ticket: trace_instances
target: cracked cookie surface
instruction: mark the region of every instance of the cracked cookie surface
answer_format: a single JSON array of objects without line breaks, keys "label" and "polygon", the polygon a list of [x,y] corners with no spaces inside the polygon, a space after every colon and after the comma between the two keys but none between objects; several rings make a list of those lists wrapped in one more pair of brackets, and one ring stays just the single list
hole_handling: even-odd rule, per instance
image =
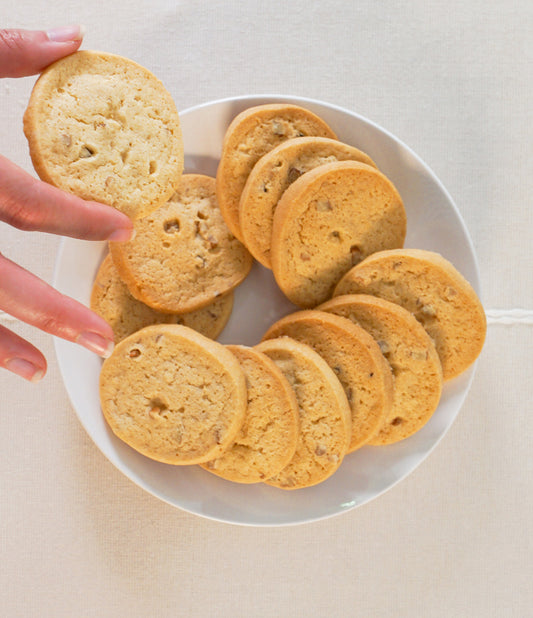
[{"label": "cracked cookie surface", "polygon": [[431,417],[439,404],[442,388],[442,371],[440,361],[432,340],[421,325],[410,312],[395,303],[364,294],[354,294],[335,297],[316,308],[320,311],[330,312],[350,320],[364,329],[377,341],[383,355],[390,364],[394,381],[393,400],[389,414],[379,432],[368,443],[374,445],[390,444],[405,439],[423,427]]},{"label": "cracked cookie surface", "polygon": [[104,361],[100,376],[100,400],[105,419],[116,436],[144,455],[161,462],[177,465],[197,464],[217,457],[230,445],[243,422],[247,403],[245,378],[237,360],[224,346],[205,337],[187,327],[178,325],[155,325],[149,326],[126,338],[116,346],[111,356]]},{"label": "cracked cookie surface", "polygon": [[216,339],[223,329],[231,314],[233,306],[233,292],[229,292],[219,297],[210,304],[198,310],[184,314],[177,314],[161,312],[134,298],[130,293],[126,285],[119,276],[110,254],[108,254],[100,266],[93,285],[90,302],[91,309],[105,319],[112,326],[116,344],[129,335],[147,326],[158,323],[181,324],[189,327],[212,339]]},{"label": "cracked cookie surface", "polygon": [[313,113],[297,105],[285,104],[267,104],[246,109],[234,118],[226,131],[223,142],[221,156],[216,175],[218,197],[221,209],[228,226],[234,235],[241,240],[243,239],[239,221],[239,201],[247,179],[254,165],[262,156],[281,143],[292,138],[313,135],[336,139],[336,135],[324,121]]},{"label": "cracked cookie surface", "polygon": [[486,319],[483,307],[472,286],[451,263],[438,253],[419,249],[403,249],[378,252],[370,256],[346,273],[336,287],[334,295],[355,294],[370,294],[397,303],[412,313],[423,326],[434,342],[441,361],[444,380],[452,379],[467,369],[479,357],[486,335]]},{"label": "cracked cookie surface", "polygon": [[236,356],[246,377],[248,404],[244,422],[233,443],[221,456],[202,465],[207,470],[220,477],[239,483],[255,483],[263,481],[277,474],[289,463],[295,453],[299,430],[298,406],[294,392],[287,380],[272,360],[254,348],[230,344],[227,349]]},{"label": "cracked cookie surface", "polygon": [[177,186],[183,169],[183,145],[178,113],[170,95],[161,82],[149,71],[131,60],[112,54],[90,51],[80,51],[58,61],[45,69],[35,84],[24,117],[24,127],[34,168],[42,180],[85,199],[106,203],[135,219],[148,214],[169,198]]},{"label": "cracked cookie surface", "polygon": [[245,245],[259,262],[268,268],[272,268],[270,252],[273,218],[277,204],[285,190],[301,175],[321,165],[341,160],[356,160],[375,167],[374,163],[370,157],[355,147],[330,138],[320,137],[298,137],[283,142],[258,160],[249,175],[240,198],[239,211],[239,221]]},{"label": "cracked cookie surface", "polygon": [[351,421],[350,408],[344,391],[334,372],[319,354],[306,345],[287,337],[282,337],[264,341],[254,347],[268,356],[275,362],[294,390],[299,407],[300,427],[298,442],[294,456],[285,468],[265,483],[283,489],[289,490],[307,487],[318,484],[329,477],[339,468],[347,451],[351,434]]},{"label": "cracked cookie surface", "polygon": [[152,307],[162,311],[184,313],[199,309],[211,303],[221,295],[232,290],[244,280],[252,267],[252,256],[227,228],[219,208],[215,191],[215,179],[201,174],[184,174],[176,192],[165,204],[149,215],[135,222],[134,227],[136,234],[134,240],[119,243],[109,242],[112,257],[120,276],[134,297]]}]

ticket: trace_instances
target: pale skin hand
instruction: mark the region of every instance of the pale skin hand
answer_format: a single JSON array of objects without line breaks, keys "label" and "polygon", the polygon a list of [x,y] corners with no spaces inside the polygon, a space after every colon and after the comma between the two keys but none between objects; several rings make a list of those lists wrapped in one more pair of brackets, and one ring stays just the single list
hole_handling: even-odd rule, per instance
[{"label": "pale skin hand", "polygon": [[[115,209],[105,205],[80,199],[38,180],[0,155],[0,221],[25,231],[40,231],[89,240],[107,240],[124,241],[130,239],[133,227],[129,218]],[[111,327],[99,316],[80,303],[63,295],[41,280],[0,254],[0,309],[25,322],[52,334],[80,344],[102,356],[108,356],[113,347],[113,333]],[[0,30],[0,77],[19,77],[37,74],[54,61],[77,50],[81,44],[82,32],[78,25],[47,31]],[[4,327],[0,325],[0,367],[7,369],[31,381],[37,381],[44,376],[47,366],[44,355],[31,344]]]}]

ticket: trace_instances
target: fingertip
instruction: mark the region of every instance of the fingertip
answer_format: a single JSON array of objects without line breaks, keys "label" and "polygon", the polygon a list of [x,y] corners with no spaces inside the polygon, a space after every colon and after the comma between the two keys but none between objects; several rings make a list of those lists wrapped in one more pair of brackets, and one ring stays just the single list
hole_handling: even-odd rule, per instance
[{"label": "fingertip", "polygon": [[132,219],[124,213],[116,209],[106,206],[107,213],[110,215],[109,221],[112,225],[112,230],[107,237],[106,240],[114,242],[124,242],[133,240],[136,233]]},{"label": "fingertip", "polygon": [[[102,202],[90,201],[84,201],[77,197],[76,207],[79,213],[72,212],[77,215],[75,220],[78,224],[78,231],[66,233],[69,235],[90,240],[102,240],[122,242],[133,240],[135,235],[134,222],[130,217],[116,208]],[[82,218],[82,209],[85,211]]]},{"label": "fingertip", "polygon": [[13,358],[5,361],[5,368],[15,374],[31,382],[35,383],[41,380],[44,376],[46,372],[46,366],[38,366],[29,360],[21,358]]},{"label": "fingertip", "polygon": [[74,25],[69,25],[50,29],[46,31],[46,35],[49,41],[56,43],[77,42],[81,42],[85,33],[85,29],[83,25],[78,24]]},{"label": "fingertip", "polygon": [[83,27],[79,25],[48,29],[47,31],[41,30],[0,29],[0,77],[21,77],[39,73],[55,61],[74,52],[80,47],[84,32]]},{"label": "fingertip", "polygon": [[37,369],[33,376],[30,380],[32,383],[36,383],[40,381],[44,376],[46,372],[46,369]]},{"label": "fingertip", "polygon": [[93,352],[104,358],[108,358],[112,354],[114,347],[114,341],[95,332],[82,332],[76,338],[75,342]]},{"label": "fingertip", "polygon": [[44,65],[40,67],[39,72],[41,72],[51,64],[77,51],[80,47],[82,43],[82,39],[71,39],[63,41],[53,40],[48,37],[48,33],[45,33],[47,37],[41,49],[41,57],[44,61]]},{"label": "fingertip", "polygon": [[135,238],[136,234],[136,230],[132,227],[119,228],[112,232],[107,239],[108,241],[117,242],[124,242],[131,241]]},{"label": "fingertip", "polygon": [[5,369],[31,382],[37,382],[43,378],[47,369],[47,362],[43,354],[33,345],[21,337],[5,327],[0,325],[0,367]]}]

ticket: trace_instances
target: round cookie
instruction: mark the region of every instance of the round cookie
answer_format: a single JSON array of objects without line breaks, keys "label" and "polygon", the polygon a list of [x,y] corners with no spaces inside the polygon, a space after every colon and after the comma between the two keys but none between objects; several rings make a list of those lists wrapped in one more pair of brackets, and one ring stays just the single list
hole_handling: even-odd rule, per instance
[{"label": "round cookie", "polygon": [[349,405],[343,389],[334,372],[321,357],[308,346],[287,337],[282,337],[261,342],[256,348],[271,358],[276,364],[292,386],[299,406],[300,428],[299,437],[294,456],[283,470],[265,482],[270,485],[287,490],[307,487],[318,484],[332,475],[339,467],[347,451],[351,435],[351,418]]},{"label": "round cookie", "polygon": [[264,354],[255,349],[236,345],[231,345],[226,347],[236,356],[246,377],[248,404],[245,420],[232,445],[221,456],[202,465],[207,470],[227,480],[242,483],[255,483],[263,481],[279,473],[291,461],[296,448],[299,432],[299,417],[298,406],[294,392],[286,379],[273,361]]},{"label": "round cookie", "polygon": [[55,62],[45,69],[35,84],[24,117],[24,127],[34,168],[42,180],[86,199],[105,203],[118,209],[134,219],[144,216],[154,210],[171,196],[178,184],[183,168],[183,145],[178,113],[172,98],[161,82],[147,69],[128,59],[113,54],[90,51],[79,51]]},{"label": "round cookie", "polygon": [[397,303],[412,313],[424,327],[434,342],[441,362],[444,380],[452,379],[467,369],[480,354],[486,336],[486,317],[481,303],[470,283],[462,276],[452,264],[438,253],[419,249],[403,249],[378,252],[368,257],[345,274],[334,291],[334,295],[361,293],[373,295]]},{"label": "round cookie", "polygon": [[406,232],[406,214],[401,198],[390,180],[376,169],[363,163],[352,161],[342,161],[322,165],[297,178],[282,195],[274,214],[271,245],[272,269],[278,285],[291,302],[302,308],[311,308],[331,297],[334,288],[342,276],[354,265],[373,252],[403,246]]},{"label": "round cookie", "polygon": [[185,314],[173,314],[157,311],[133,297],[119,276],[109,253],[103,261],[97,273],[93,286],[90,301],[90,307],[110,324],[113,330],[116,343],[144,327],[159,323],[182,324],[191,328],[214,340],[221,333],[230,317],[233,306],[233,292],[229,292],[219,297],[211,304],[198,310]]},{"label": "round cookie", "polygon": [[229,228],[236,237],[242,240],[242,235],[239,223],[239,203],[241,194],[251,170],[260,157],[282,142],[292,138],[311,135],[327,137],[335,139],[336,135],[323,120],[311,112],[299,106],[290,104],[267,104],[248,108],[234,118],[226,131],[223,142],[221,156],[216,175],[217,187],[217,194],[222,212]]},{"label": "round cookie", "polygon": [[104,417],[116,436],[144,455],[161,462],[177,465],[197,464],[215,458],[231,445],[244,420],[247,403],[245,379],[237,359],[222,345],[203,336],[188,327],[177,325],[153,325],[145,328],[121,341],[103,364],[100,376],[100,399]]},{"label": "round cookie", "polygon": [[335,373],[343,387],[350,405],[352,426],[351,439],[347,452],[352,452],[363,445],[376,435],[390,414],[393,398],[393,382],[391,370],[377,343],[365,330],[343,317],[321,311],[305,310],[286,316],[271,326],[262,339],[267,339],[286,336],[308,345],[321,356]]},{"label": "round cookie", "polygon": [[340,160],[353,160],[362,162],[375,167],[374,163],[370,157],[356,148],[333,139],[322,137],[300,137],[283,142],[258,160],[249,175],[241,195],[239,206],[239,223],[244,243],[255,258],[265,267],[271,268],[270,250],[273,218],[277,204],[283,193],[291,183],[304,173],[321,165]]},{"label": "round cookie", "polygon": [[245,247],[229,231],[223,219],[216,199],[214,178],[198,174],[184,174],[176,192],[168,202],[146,217],[136,221],[134,227],[136,234],[133,240],[126,242],[110,242],[110,252],[120,276],[134,297],[154,308],[166,312],[185,313],[199,309],[211,303],[222,294],[230,291],[240,284],[248,274],[252,265],[252,257]]},{"label": "round cookie", "polygon": [[408,311],[396,304],[368,295],[347,295],[336,297],[320,306],[318,310],[331,312],[349,319],[369,332],[377,342],[383,354],[390,364],[394,378],[394,387],[392,407],[388,418],[377,435],[368,444],[380,445],[393,443],[408,437],[420,429],[431,417],[438,405],[442,389],[442,372],[440,362],[434,345],[426,331]]}]

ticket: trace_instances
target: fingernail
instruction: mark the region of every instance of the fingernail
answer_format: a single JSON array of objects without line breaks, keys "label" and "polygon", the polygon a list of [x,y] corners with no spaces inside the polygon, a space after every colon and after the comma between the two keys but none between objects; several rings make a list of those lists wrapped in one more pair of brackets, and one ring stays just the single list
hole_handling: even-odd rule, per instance
[{"label": "fingernail", "polygon": [[76,342],[102,357],[106,358],[110,356],[114,348],[114,343],[98,334],[93,332],[83,332],[77,337]]},{"label": "fingernail", "polygon": [[112,241],[131,241],[135,238],[136,234],[136,230],[132,228],[128,229],[129,228],[119,228],[110,235],[107,240]]},{"label": "fingernail", "polygon": [[38,369],[34,364],[24,359],[14,358],[6,361],[5,365],[6,369],[32,382],[38,382],[44,376],[44,372],[42,369]]},{"label": "fingernail", "polygon": [[83,26],[79,25],[71,25],[51,29],[46,32],[47,36],[50,41],[55,42],[68,42],[81,40],[83,38],[85,30]]}]

